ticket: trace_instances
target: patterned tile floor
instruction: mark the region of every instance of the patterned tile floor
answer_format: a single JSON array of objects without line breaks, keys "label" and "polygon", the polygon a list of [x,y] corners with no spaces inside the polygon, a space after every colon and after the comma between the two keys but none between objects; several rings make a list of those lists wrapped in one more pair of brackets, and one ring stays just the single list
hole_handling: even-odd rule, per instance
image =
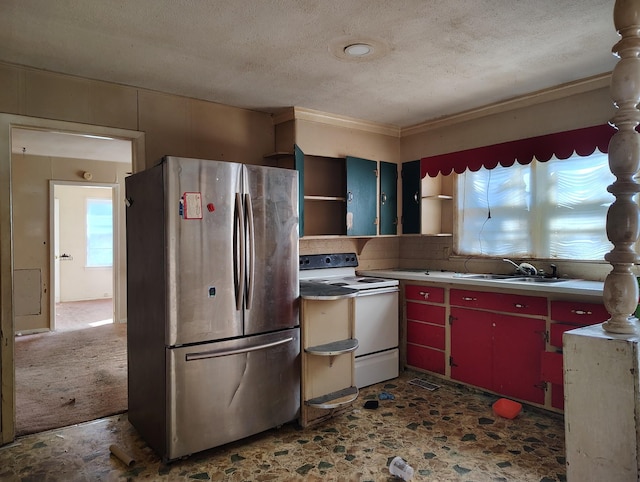
[{"label": "patterned tile floor", "polygon": [[[517,418],[510,420],[494,416],[490,406],[497,398],[413,372],[405,372],[397,379],[363,389],[353,408],[325,423],[304,429],[294,423],[165,465],[138,436],[124,414],[83,424],[23,437],[0,449],[0,481],[92,481],[143,480],[285,481],[290,480],[377,481],[398,480],[389,474],[388,465],[393,456],[400,455],[416,470],[413,480],[440,481],[566,481],[563,420],[561,416],[526,407]],[[110,444],[116,444],[136,460],[129,467],[109,453]],[[435,392],[407,383],[416,376],[440,385]],[[392,394],[395,399],[379,400],[379,408],[372,410],[362,408],[365,401],[379,398],[383,391]]]}]

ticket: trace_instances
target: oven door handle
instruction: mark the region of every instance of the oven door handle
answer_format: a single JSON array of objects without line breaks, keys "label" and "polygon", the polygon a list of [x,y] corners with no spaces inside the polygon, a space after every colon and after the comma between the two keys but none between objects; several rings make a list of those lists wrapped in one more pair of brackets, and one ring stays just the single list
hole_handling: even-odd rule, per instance
[{"label": "oven door handle", "polygon": [[399,287],[395,286],[393,287],[385,287],[369,289],[360,289],[357,293],[356,297],[367,296],[371,296],[381,294],[399,292]]}]

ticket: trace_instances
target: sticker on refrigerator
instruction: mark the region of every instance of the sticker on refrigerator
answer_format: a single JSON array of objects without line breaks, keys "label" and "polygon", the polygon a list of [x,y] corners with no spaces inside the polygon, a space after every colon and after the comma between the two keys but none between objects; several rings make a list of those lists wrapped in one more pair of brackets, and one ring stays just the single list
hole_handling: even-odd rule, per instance
[{"label": "sticker on refrigerator", "polygon": [[200,192],[185,192],[181,198],[180,207],[180,215],[185,219],[202,219],[203,215],[202,208],[202,196]]}]

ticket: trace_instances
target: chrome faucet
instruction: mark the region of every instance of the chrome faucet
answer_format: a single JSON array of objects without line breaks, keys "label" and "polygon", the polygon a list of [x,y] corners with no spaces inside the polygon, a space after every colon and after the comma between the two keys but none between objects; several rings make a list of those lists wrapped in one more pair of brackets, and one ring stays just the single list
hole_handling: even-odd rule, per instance
[{"label": "chrome faucet", "polygon": [[516,272],[520,273],[527,276],[535,276],[538,271],[534,266],[530,264],[525,262],[518,264],[511,260],[503,257],[503,261],[512,264],[516,268]]}]

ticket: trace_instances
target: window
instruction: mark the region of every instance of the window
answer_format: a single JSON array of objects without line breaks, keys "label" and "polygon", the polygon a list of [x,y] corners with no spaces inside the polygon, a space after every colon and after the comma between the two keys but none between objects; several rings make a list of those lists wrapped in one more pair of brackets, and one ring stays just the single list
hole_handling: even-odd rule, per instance
[{"label": "window", "polygon": [[457,254],[532,258],[587,260],[601,260],[613,247],[606,237],[606,217],[608,208],[615,199],[613,195],[607,192],[607,186],[615,182],[615,176],[609,171],[607,154],[596,152],[588,157],[574,156],[564,160],[553,158],[547,162],[534,161],[526,165],[515,164],[510,167],[499,166],[490,170],[483,167],[476,172],[466,171],[457,177],[457,229],[456,250]]},{"label": "window", "polygon": [[87,235],[87,267],[111,267],[113,260],[113,232],[112,199],[87,199],[87,217],[86,221]]}]

